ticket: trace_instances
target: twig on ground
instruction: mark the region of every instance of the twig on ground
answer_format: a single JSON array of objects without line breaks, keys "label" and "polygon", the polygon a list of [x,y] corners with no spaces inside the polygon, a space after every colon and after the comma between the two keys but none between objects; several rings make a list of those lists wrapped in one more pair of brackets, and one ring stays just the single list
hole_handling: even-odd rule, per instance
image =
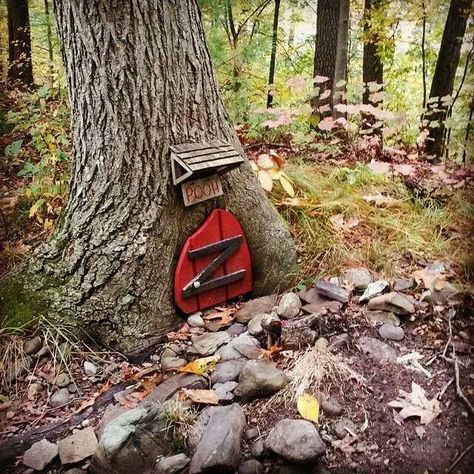
[{"label": "twig on ground", "polygon": [[451,465],[448,470],[448,474],[450,471],[451,473],[454,468],[465,455],[474,447],[474,443],[473,443],[467,447],[455,460]]},{"label": "twig on ground", "polygon": [[437,397],[439,401],[443,397],[446,391],[449,387],[455,380],[455,379],[453,376],[443,387],[440,391]]},{"label": "twig on ground", "polygon": [[474,407],[469,401],[461,390],[460,383],[459,366],[458,361],[456,357],[454,357],[454,364],[456,383],[456,392],[458,396],[464,403],[472,415],[474,416]]}]

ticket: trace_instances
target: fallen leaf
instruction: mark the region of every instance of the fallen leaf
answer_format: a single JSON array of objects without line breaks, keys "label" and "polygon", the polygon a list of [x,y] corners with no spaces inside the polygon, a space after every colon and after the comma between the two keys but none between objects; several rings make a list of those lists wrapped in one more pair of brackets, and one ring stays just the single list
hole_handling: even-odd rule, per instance
[{"label": "fallen leaf", "polygon": [[282,186],[286,193],[292,198],[295,196],[295,192],[291,183],[287,177],[282,174],[279,179]]},{"label": "fallen leaf", "polygon": [[272,190],[273,186],[273,181],[271,175],[266,170],[260,169],[258,172],[258,178],[263,189],[269,192]]},{"label": "fallen leaf", "polygon": [[320,409],[318,400],[310,394],[306,393],[298,397],[297,402],[297,408],[300,415],[307,420],[311,421],[316,424],[318,424],[319,416],[319,409]]},{"label": "fallen leaf", "polygon": [[214,369],[217,362],[221,357],[217,355],[212,356],[198,359],[197,359],[178,369],[178,372],[186,372],[193,373],[199,375],[203,375],[208,373]]},{"label": "fallen leaf", "polygon": [[372,160],[367,166],[373,173],[379,175],[383,174],[387,174],[390,170],[390,163],[378,161],[376,160]]},{"label": "fallen leaf", "polygon": [[402,409],[397,415],[404,420],[411,417],[419,417],[421,423],[426,425],[432,422],[442,412],[439,400],[435,397],[431,400],[428,399],[423,388],[414,382],[412,382],[412,392],[410,393],[400,389],[398,399],[390,402],[388,404],[391,408]]},{"label": "fallen leaf", "polygon": [[198,403],[214,405],[218,404],[219,400],[218,396],[214,390],[202,389],[184,389],[183,387],[182,391],[184,395],[193,401],[193,402]]},{"label": "fallen leaf", "polygon": [[332,215],[329,219],[335,229],[339,231],[345,231],[350,229],[358,225],[360,221],[356,218],[352,217],[345,221],[343,215],[341,214]]},{"label": "fallen leaf", "polygon": [[426,432],[425,428],[422,426],[416,426],[415,429],[416,434],[417,434],[421,441],[423,438]]},{"label": "fallen leaf", "polygon": [[374,195],[369,195],[363,196],[363,199],[369,203],[373,203],[377,206],[391,205],[392,204],[396,202],[396,200],[390,196],[386,196],[380,193],[378,193]]},{"label": "fallen leaf", "polygon": [[275,164],[274,160],[271,158],[269,154],[264,153],[257,156],[257,164],[259,168],[268,170],[272,168],[276,165]]},{"label": "fallen leaf", "polygon": [[423,284],[425,288],[430,289],[435,289],[439,291],[443,289],[445,285],[444,281],[446,278],[444,265],[440,264],[430,264],[424,268],[416,271],[412,274],[418,284]]}]

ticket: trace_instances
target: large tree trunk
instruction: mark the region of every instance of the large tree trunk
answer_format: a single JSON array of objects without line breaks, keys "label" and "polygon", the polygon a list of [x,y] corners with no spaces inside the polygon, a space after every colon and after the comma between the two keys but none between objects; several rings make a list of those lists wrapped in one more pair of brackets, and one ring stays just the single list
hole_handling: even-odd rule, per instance
[{"label": "large tree trunk", "polygon": [[461,48],[472,3],[472,0],[451,0],[450,6],[443,34],[442,40],[430,91],[430,98],[436,98],[436,100],[429,101],[428,110],[424,116],[424,125],[427,124],[428,135],[426,141],[425,151],[427,156],[433,158],[443,156],[444,136],[445,127],[444,122],[449,105],[441,98],[452,95],[456,71],[459,63]]},{"label": "large tree trunk", "polygon": [[178,322],[172,294],[174,267],[184,241],[204,220],[214,207],[227,208],[240,220],[250,246],[253,264],[255,294],[266,294],[289,285],[294,270],[295,252],[290,235],[259,185],[247,162],[223,177],[224,197],[185,209],[179,189],[172,186],[169,147],[174,144],[221,139],[231,142],[243,153],[235,133],[223,108],[202,29],[199,11],[195,0],[155,1],[150,0],[110,1],[54,0],[69,89],[75,162],[67,204],[60,229],[45,253],[46,259],[59,259],[66,287],[62,305],[66,313],[75,316],[83,326],[110,346],[130,354],[137,353],[155,343]]},{"label": "large tree trunk", "polygon": [[278,30],[279,18],[280,0],[274,0],[274,15],[273,19],[272,40],[272,46],[270,62],[269,73],[268,87],[267,100],[267,108],[272,107],[274,94],[274,82],[276,59],[277,42]]},{"label": "large tree trunk", "polygon": [[33,85],[33,75],[31,55],[30,23],[29,21],[28,0],[7,0],[8,18],[9,54],[8,82],[14,87],[27,88]]},{"label": "large tree trunk", "polygon": [[[313,115],[322,118],[332,115],[332,94],[334,86],[334,82],[337,52],[338,28],[340,5],[340,0],[318,0],[317,9],[316,32],[313,77],[323,76],[329,79],[321,84],[317,84],[319,87],[319,96],[323,95],[328,89],[332,92],[326,98],[314,97],[312,101]],[[327,109],[328,104],[330,109],[321,113],[321,108]]]},{"label": "large tree trunk", "polygon": [[[342,80],[347,81],[347,67],[348,45],[349,22],[350,4],[350,0],[339,0],[340,6],[338,28],[335,69],[334,78],[334,89],[338,89],[333,93],[333,106],[339,103],[345,103],[346,99],[345,95],[346,91],[346,86],[336,87],[337,83]],[[334,117],[346,116],[333,110]]]}]

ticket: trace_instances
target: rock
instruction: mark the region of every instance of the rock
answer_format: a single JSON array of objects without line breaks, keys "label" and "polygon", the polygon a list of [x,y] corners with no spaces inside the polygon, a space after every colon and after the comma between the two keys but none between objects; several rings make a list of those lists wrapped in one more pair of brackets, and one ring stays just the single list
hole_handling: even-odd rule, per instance
[{"label": "rock", "polygon": [[39,352],[42,347],[43,343],[42,339],[40,336],[36,336],[26,341],[23,348],[25,353],[29,355],[33,355]]},{"label": "rock", "polygon": [[315,349],[320,351],[324,351],[328,348],[329,342],[326,338],[322,337],[318,338],[314,345]]},{"label": "rock", "polygon": [[92,363],[89,361],[85,361],[83,366],[84,370],[84,372],[87,376],[91,377],[96,375],[98,370],[96,365]]},{"label": "rock", "polygon": [[77,430],[74,434],[58,441],[58,445],[60,460],[63,465],[79,462],[93,455],[96,451],[98,447],[97,439],[93,427],[89,427],[81,430]]},{"label": "rock", "polygon": [[277,315],[284,319],[291,319],[297,316],[301,309],[302,304],[300,299],[297,294],[291,292],[283,294],[276,310]]},{"label": "rock", "polygon": [[327,448],[321,439],[317,430],[311,422],[304,420],[283,419],[276,424],[266,439],[264,444],[265,448],[288,461],[298,463],[308,463],[313,461],[324,453]]},{"label": "rock", "polygon": [[234,323],[227,329],[227,333],[232,336],[236,336],[246,332],[246,326],[240,323]]},{"label": "rock", "polygon": [[189,333],[192,335],[200,335],[204,333],[204,329],[202,328],[194,327],[190,327],[189,329]]},{"label": "rock", "polygon": [[45,439],[43,439],[35,443],[24,453],[23,458],[23,464],[26,466],[38,471],[44,470],[47,465],[58,455],[58,448],[56,444],[52,443]]},{"label": "rock", "polygon": [[161,359],[161,368],[166,371],[173,370],[184,366],[187,364],[187,360],[182,358],[176,357],[168,357]]},{"label": "rock", "polygon": [[123,405],[119,404],[109,404],[106,408],[98,425],[96,429],[96,433],[98,438],[100,439],[106,427],[110,422],[130,409]]},{"label": "rock", "polygon": [[442,281],[442,288],[439,290],[435,288],[432,288],[426,292],[423,296],[423,300],[436,305],[442,305],[446,303],[458,294],[458,290],[455,286],[448,282]]},{"label": "rock", "polygon": [[393,290],[396,291],[404,291],[410,289],[414,287],[414,280],[410,278],[398,278],[394,280],[393,285]]},{"label": "rock", "polygon": [[342,413],[343,409],[343,408],[337,400],[331,397],[332,398],[327,399],[322,402],[322,408],[325,414],[329,415],[330,416],[338,416]]},{"label": "rock", "polygon": [[340,286],[336,284],[321,280],[317,282],[314,286],[317,292],[330,299],[338,301],[342,303],[347,303],[349,300],[349,292]]},{"label": "rock", "polygon": [[347,333],[342,333],[331,337],[330,342],[328,347],[330,350],[335,349],[337,350],[341,348],[346,345],[349,341],[349,334]]},{"label": "rock", "polygon": [[77,385],[74,383],[70,383],[72,384],[69,384],[67,388],[70,393],[72,394],[77,393],[78,389],[77,390]]},{"label": "rock", "polygon": [[368,302],[373,298],[379,295],[389,288],[389,282],[385,280],[378,280],[368,285],[364,292],[361,296],[358,301],[361,303]]},{"label": "rock", "polygon": [[264,445],[262,439],[257,439],[252,446],[251,451],[252,457],[256,458],[257,459],[262,458],[265,452],[265,450]]},{"label": "rock", "polygon": [[224,383],[229,381],[233,381],[237,380],[244,365],[244,361],[236,360],[228,360],[230,361],[219,362],[216,366],[210,377],[210,379],[213,384],[218,383]]},{"label": "rock", "polygon": [[53,393],[49,401],[49,405],[54,408],[67,404],[70,400],[70,394],[68,389],[66,388],[62,388]]},{"label": "rock", "polygon": [[169,347],[165,347],[162,352],[160,358],[161,359],[172,357],[176,357],[178,355],[173,349]]},{"label": "rock", "polygon": [[189,465],[190,460],[185,454],[181,453],[176,455],[168,457],[163,458],[156,463],[156,468],[154,472],[157,474],[185,474],[185,468]]},{"label": "rock", "polygon": [[59,374],[58,375],[55,382],[58,387],[62,388],[66,387],[70,384],[70,380],[69,376],[65,373],[64,372]]},{"label": "rock", "polygon": [[303,311],[314,315],[321,315],[327,312],[327,311],[336,312],[340,310],[343,304],[339,301],[326,299],[326,300],[318,303],[314,303],[303,306]]},{"label": "rock", "polygon": [[40,383],[30,383],[28,386],[27,392],[27,396],[28,400],[34,400],[37,395],[41,392],[43,387]]},{"label": "rock", "polygon": [[264,466],[258,461],[254,459],[250,460],[248,460],[244,462],[239,465],[237,473],[240,474],[264,474],[265,470],[264,471]]},{"label": "rock", "polygon": [[381,311],[366,311],[365,316],[371,321],[377,323],[386,323],[391,324],[395,326],[400,326],[400,319],[396,315],[391,312]]},{"label": "rock", "polygon": [[256,438],[258,435],[259,437],[259,430],[256,428],[250,428],[246,430],[245,434],[245,438],[246,440],[250,440]]},{"label": "rock", "polygon": [[223,473],[228,471],[233,472],[237,468],[240,458],[240,450],[243,433],[246,424],[244,412],[238,404],[221,407],[212,407],[209,411],[209,418],[190,464],[189,474],[194,474],[211,471]]},{"label": "rock", "polygon": [[250,359],[257,359],[261,354],[261,348],[258,340],[246,333],[245,333],[233,339],[226,345],[222,347],[217,351],[217,355],[220,355],[222,360],[229,360],[245,358]]},{"label": "rock", "polygon": [[142,407],[150,402],[154,402],[163,403],[177,393],[182,388],[202,389],[207,388],[208,384],[205,378],[192,373],[179,373],[168,378],[156,387],[138,406]]},{"label": "rock", "polygon": [[225,344],[231,340],[231,337],[225,332],[216,332],[214,333],[207,333],[200,335],[191,337],[192,346],[189,351],[190,354],[195,354],[204,357],[213,355],[221,345]]},{"label": "rock", "polygon": [[270,313],[277,300],[277,295],[269,295],[247,301],[241,307],[235,314],[235,321],[239,323],[246,324],[257,314],[266,314]]},{"label": "rock", "polygon": [[364,336],[358,339],[358,344],[363,352],[367,353],[371,358],[381,364],[392,363],[396,362],[396,351],[385,343],[377,339],[370,337]]},{"label": "rock", "polygon": [[359,268],[352,268],[345,271],[342,275],[342,280],[349,284],[353,286],[356,291],[362,291],[366,289],[369,284],[373,282],[372,274],[364,267]]},{"label": "rock", "polygon": [[[308,315],[310,316],[296,318],[286,321],[285,326],[282,325],[283,346],[288,350],[299,350],[315,344],[318,334],[313,328],[317,325],[319,316],[317,315]],[[267,320],[265,318],[262,322],[262,327],[265,326]]]},{"label": "rock", "polygon": [[166,422],[160,415],[160,406],[156,404],[151,404],[147,406],[129,410],[116,418],[107,425],[99,441],[99,446],[91,462],[91,471],[97,474],[121,474],[154,472],[157,457],[167,455],[171,450],[171,438],[166,437]]},{"label": "rock", "polygon": [[378,331],[380,336],[384,339],[387,339],[399,341],[403,339],[404,337],[404,332],[402,328],[401,327],[393,326],[395,325],[385,323],[380,327]]},{"label": "rock", "polygon": [[240,374],[238,386],[234,389],[234,395],[244,401],[249,401],[255,398],[268,396],[273,394],[285,387],[288,382],[288,378],[284,372],[276,367],[272,362],[264,360],[251,360],[245,364]]},{"label": "rock", "polygon": [[259,336],[263,334],[270,324],[275,323],[280,323],[280,319],[275,312],[270,314],[256,315],[249,323],[248,326],[248,331],[251,335],[255,336]]},{"label": "rock", "polygon": [[187,324],[192,327],[196,327],[201,328],[205,327],[206,324],[202,317],[202,313],[198,312],[191,315],[187,318]]},{"label": "rock", "polygon": [[230,381],[225,383],[218,383],[213,386],[213,388],[219,398],[219,402],[232,402],[234,398],[232,391],[237,387],[238,383],[234,381]]},{"label": "rock", "polygon": [[311,287],[306,290],[299,292],[298,295],[303,302],[309,304],[316,304],[323,303],[327,301],[331,301],[319,293],[318,292],[314,287]]},{"label": "rock", "polygon": [[357,426],[349,419],[345,418],[341,418],[341,419],[334,423],[332,427],[333,430],[338,439],[343,439],[348,433],[347,429],[346,431],[346,427],[353,433],[357,433]]},{"label": "rock", "polygon": [[398,315],[403,315],[410,314],[414,313],[415,309],[412,303],[403,295],[394,291],[389,293],[377,296],[369,301],[368,306],[369,310],[379,310],[386,311],[394,313]]},{"label": "rock", "polygon": [[15,363],[8,365],[8,369],[5,375],[5,378],[8,384],[12,383],[14,381],[27,372],[27,370],[33,365],[33,360],[31,356],[27,356],[16,360]]}]

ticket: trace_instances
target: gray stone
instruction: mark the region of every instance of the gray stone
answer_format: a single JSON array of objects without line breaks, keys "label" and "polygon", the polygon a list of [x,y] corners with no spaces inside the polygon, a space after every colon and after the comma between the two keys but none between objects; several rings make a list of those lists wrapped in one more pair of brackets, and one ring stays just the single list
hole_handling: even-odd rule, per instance
[{"label": "gray stone", "polygon": [[335,312],[339,311],[343,305],[340,301],[325,299],[327,300],[317,303],[313,303],[306,305],[302,308],[304,312],[309,313],[313,315],[321,315],[327,313],[328,311]]},{"label": "gray stone", "polygon": [[53,393],[49,401],[49,405],[54,408],[67,404],[70,400],[70,394],[68,389],[66,388],[62,388]]},{"label": "gray stone", "polygon": [[41,392],[43,388],[41,384],[39,383],[30,383],[28,386],[27,392],[27,396],[28,400],[34,400],[35,397]]},{"label": "gray stone", "polygon": [[264,471],[264,466],[258,461],[254,459],[250,460],[248,460],[240,464],[238,468],[238,474],[264,474],[265,470]]},{"label": "gray stone", "polygon": [[349,292],[340,286],[336,284],[322,280],[317,282],[314,286],[317,291],[324,296],[331,299],[338,301],[342,303],[347,303],[349,300]]},{"label": "gray stone", "polygon": [[341,348],[346,345],[349,341],[349,334],[347,333],[342,333],[331,337],[330,342],[328,347],[330,350],[335,349],[337,350]]},{"label": "gray stone", "polygon": [[[282,330],[283,346],[288,350],[299,350],[314,345],[318,335],[318,333],[312,328],[317,326],[319,315],[310,315],[307,316],[295,318],[291,320],[287,320],[284,325],[282,323]],[[262,322],[262,327],[266,326],[266,318]]]},{"label": "gray stone", "polygon": [[398,315],[403,315],[410,314],[414,313],[415,309],[412,303],[403,295],[394,291],[389,293],[377,296],[369,301],[368,306],[369,310],[379,310],[386,311],[394,313]]},{"label": "gray stone", "polygon": [[40,336],[36,336],[24,342],[24,352],[29,355],[33,355],[39,352],[42,347],[43,343],[42,339]]},{"label": "gray stone", "polygon": [[270,325],[275,322],[280,322],[280,320],[276,313],[272,313],[270,314],[264,314],[255,316],[248,324],[248,331],[251,335],[255,336],[259,336],[263,334],[266,326]]},{"label": "gray stone", "polygon": [[439,290],[434,287],[427,291],[423,296],[423,300],[436,305],[441,305],[446,303],[455,297],[459,292],[455,286],[448,282],[442,282],[443,285],[441,289]]},{"label": "gray stone", "polygon": [[178,355],[173,349],[169,347],[165,347],[162,352],[161,355],[161,359],[172,357],[176,357]]},{"label": "gray stone", "polygon": [[63,372],[58,375],[55,382],[58,387],[62,388],[67,387],[70,383],[70,379],[67,373]]},{"label": "gray stone", "polygon": [[207,382],[205,378],[192,373],[179,373],[168,378],[156,387],[138,406],[141,407],[150,402],[157,402],[162,403],[169,399],[179,391],[180,389],[185,388],[202,389],[207,387]]},{"label": "gray stone", "polygon": [[301,301],[298,295],[291,292],[283,294],[276,310],[277,315],[284,319],[291,319],[297,316],[300,312],[302,306]]},{"label": "gray stone", "polygon": [[162,359],[161,360],[161,368],[166,371],[173,370],[177,369],[186,365],[187,364],[187,360],[182,358],[176,357],[167,357]]},{"label": "gray stone", "polygon": [[229,381],[233,381],[237,380],[244,365],[244,361],[238,360],[228,360],[230,361],[219,362],[216,366],[210,377],[210,379],[213,384],[218,383],[224,383]]},{"label": "gray stone", "polygon": [[298,295],[303,302],[307,304],[316,304],[323,303],[330,300],[320,294],[314,287],[311,287],[306,290],[299,292]]},{"label": "gray stone", "polygon": [[393,290],[396,291],[403,291],[408,290],[414,287],[414,280],[410,278],[398,278],[394,280],[393,285]]},{"label": "gray stone", "polygon": [[395,326],[400,326],[400,319],[396,315],[391,312],[383,311],[368,311],[364,314],[369,320],[375,323],[386,323],[391,324]]},{"label": "gray stone", "polygon": [[389,324],[386,323],[381,326],[378,331],[380,336],[384,339],[394,340],[399,341],[403,339],[404,337],[404,332],[402,328]]},{"label": "gray stone", "polygon": [[246,422],[244,413],[241,407],[237,403],[232,405],[221,407],[212,407],[210,410],[209,418],[190,464],[189,474],[194,474],[211,471],[214,472],[233,472],[238,466],[240,459],[240,448],[245,427]]},{"label": "gray stone", "polygon": [[58,441],[58,445],[60,460],[63,465],[79,462],[93,455],[96,451],[98,447],[97,439],[93,427],[89,427],[81,430],[77,430],[74,434]]},{"label": "gray stone", "polygon": [[349,419],[345,418],[341,418],[341,419],[334,423],[332,427],[333,430],[338,439],[343,439],[348,433],[349,432],[345,429],[348,428],[354,435],[357,431],[357,425],[356,425]]},{"label": "gray stone", "polygon": [[222,347],[217,351],[217,355],[220,355],[222,360],[231,360],[244,358],[251,359],[257,359],[261,354],[261,348],[258,340],[246,333],[245,333],[233,339],[226,345]]},{"label": "gray stone", "polygon": [[187,324],[192,327],[196,327],[200,328],[205,327],[206,324],[202,317],[202,313],[198,312],[191,315],[187,318]]},{"label": "gray stone", "polygon": [[270,295],[250,300],[244,303],[239,310],[235,313],[235,321],[239,323],[246,324],[257,314],[270,313],[277,300],[277,295]]},{"label": "gray stone", "polygon": [[98,370],[96,365],[89,361],[85,361],[83,366],[84,370],[84,372],[87,376],[91,377],[96,375]]},{"label": "gray stone", "polygon": [[43,439],[35,443],[24,453],[23,458],[23,464],[26,466],[38,471],[44,470],[47,465],[58,455],[58,448],[56,444],[52,443],[45,439]]},{"label": "gray stone", "polygon": [[258,435],[259,437],[259,430],[256,428],[250,428],[246,430],[245,434],[245,438],[246,440],[250,440],[256,438]]},{"label": "gray stone", "polygon": [[237,336],[245,332],[246,332],[246,326],[240,323],[234,323],[227,329],[227,333],[232,336]]},{"label": "gray stone", "polygon": [[391,347],[385,343],[377,339],[370,337],[362,336],[364,337],[359,338],[358,343],[362,351],[369,355],[372,359],[380,363],[380,364],[393,363],[396,361],[396,351]]},{"label": "gray stone", "polygon": [[330,416],[338,416],[342,413],[343,409],[343,408],[337,400],[331,397],[331,398],[327,399],[322,402],[322,408],[324,413]]},{"label": "gray stone", "polygon": [[262,458],[265,452],[264,444],[262,439],[257,439],[252,446],[251,451],[252,457],[258,459]]},{"label": "gray stone", "polygon": [[345,271],[342,275],[342,280],[353,286],[356,291],[362,291],[366,289],[369,284],[373,282],[372,274],[364,267],[358,268],[352,268]]},{"label": "gray stone", "polygon": [[268,396],[273,394],[285,387],[288,382],[288,378],[284,372],[276,367],[272,362],[264,360],[252,360],[247,362],[240,373],[238,386],[234,389],[234,395],[239,398],[245,401],[249,401],[255,398]]},{"label": "gray stone", "polygon": [[189,351],[190,354],[195,354],[203,357],[213,355],[221,345],[225,344],[231,340],[231,337],[225,332],[216,332],[214,333],[206,333],[201,335],[193,336],[191,338],[192,345]]},{"label": "gray stone", "polygon": [[155,473],[158,474],[184,474],[190,460],[185,454],[181,453],[176,455],[168,457],[163,458],[159,460],[156,466]]},{"label": "gray stone", "polygon": [[98,438],[100,439],[106,427],[110,422],[130,409],[123,405],[119,404],[109,404],[106,408],[98,425],[96,429],[96,433]]},{"label": "gray stone", "polygon": [[321,351],[325,351],[328,347],[329,346],[329,342],[326,338],[322,337],[321,337],[317,339],[314,345],[315,349]]},{"label": "gray stone", "polygon": [[367,302],[377,296],[381,294],[387,289],[389,288],[389,282],[385,280],[379,280],[369,284],[366,288],[364,292],[360,297],[358,301],[361,303]]},{"label": "gray stone", "polygon": [[232,392],[236,387],[238,383],[234,381],[230,381],[225,383],[218,383],[213,386],[213,389],[217,395],[220,403],[226,402],[228,403],[234,401],[234,396]]},{"label": "gray stone", "polygon": [[78,389],[76,384],[74,383],[70,383],[67,388],[70,393],[72,394],[77,393]]},{"label": "gray stone", "polygon": [[282,458],[295,463],[308,463],[313,461],[325,453],[326,447],[317,430],[311,422],[304,420],[283,419],[274,427],[266,439],[264,444],[265,448],[271,451]]}]

